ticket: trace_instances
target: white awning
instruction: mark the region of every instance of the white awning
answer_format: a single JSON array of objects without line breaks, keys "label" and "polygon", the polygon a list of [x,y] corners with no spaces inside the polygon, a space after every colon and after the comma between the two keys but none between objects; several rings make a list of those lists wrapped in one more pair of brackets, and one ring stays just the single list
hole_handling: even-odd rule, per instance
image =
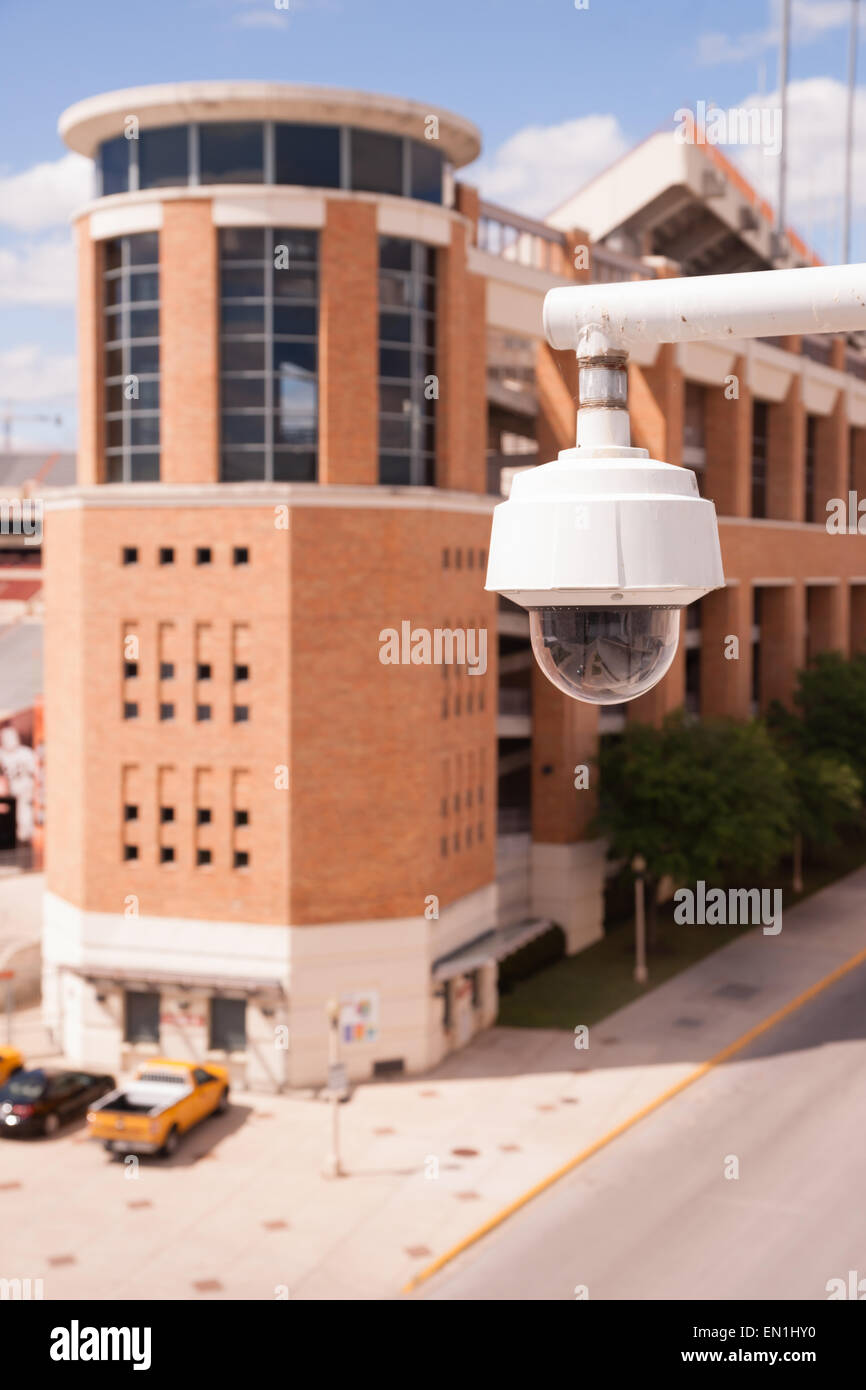
[{"label": "white awning", "polygon": [[490,931],[468,943],[456,951],[433,962],[432,975],[434,982],[442,982],[473,971],[491,961],[499,961],[513,954],[529,942],[542,935],[554,925],[550,919],[533,919]]},{"label": "white awning", "polygon": [[112,967],[77,965],[66,967],[73,973],[89,981],[103,981],[124,988],[137,986],[141,988],[152,987],[156,992],[162,986],[213,992],[240,993],[251,995],[262,992],[273,993],[284,993],[284,985],[280,980],[265,978],[258,979],[239,976],[215,976],[188,974],[180,970],[145,969],[137,966]]}]

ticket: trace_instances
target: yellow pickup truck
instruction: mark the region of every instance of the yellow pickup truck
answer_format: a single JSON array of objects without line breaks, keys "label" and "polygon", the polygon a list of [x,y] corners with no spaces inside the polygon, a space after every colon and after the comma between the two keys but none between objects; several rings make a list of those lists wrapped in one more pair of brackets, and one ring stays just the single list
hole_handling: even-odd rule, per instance
[{"label": "yellow pickup truck", "polygon": [[106,1150],[116,1154],[130,1153],[171,1155],[176,1151],[182,1134],[209,1115],[227,1110],[229,1095],[229,1080],[227,1068],[216,1065],[166,1059],[153,1059],[140,1065],[131,1083],[108,1094],[88,1111],[87,1120],[91,1137],[102,1141]]},{"label": "yellow pickup truck", "polygon": [[0,1086],[4,1085],[6,1081],[12,1074],[23,1066],[23,1056],[19,1050],[9,1045],[2,1045],[0,1049]]}]

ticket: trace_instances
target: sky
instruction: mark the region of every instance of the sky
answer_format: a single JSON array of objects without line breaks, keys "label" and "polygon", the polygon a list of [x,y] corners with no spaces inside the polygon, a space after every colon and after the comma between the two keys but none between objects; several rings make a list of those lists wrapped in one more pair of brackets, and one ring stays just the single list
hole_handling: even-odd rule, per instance
[{"label": "sky", "polygon": [[[90,163],[65,149],[56,132],[57,117],[72,102],[103,92],[150,83],[216,78],[310,82],[398,95],[452,110],[476,122],[483,139],[482,159],[459,175],[491,200],[542,217],[628,148],[658,129],[675,129],[678,110],[704,102],[724,108],[778,105],[778,0],[488,0],[153,0],[129,6],[110,0],[0,0],[0,51],[4,56],[4,80],[0,92],[0,413],[49,414],[51,422],[14,420],[13,446],[45,450],[75,447],[75,288],[69,215],[89,197]],[[827,262],[840,259],[843,142],[850,0],[795,0],[789,95],[789,221]],[[861,74],[857,92],[852,260],[866,257],[866,15],[860,31]],[[757,147],[728,147],[727,152],[772,202],[779,160]]]}]

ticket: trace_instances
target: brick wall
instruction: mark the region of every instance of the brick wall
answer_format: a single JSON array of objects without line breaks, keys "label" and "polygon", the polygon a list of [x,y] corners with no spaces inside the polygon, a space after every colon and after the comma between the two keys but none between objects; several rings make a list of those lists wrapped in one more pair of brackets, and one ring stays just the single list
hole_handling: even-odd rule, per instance
[{"label": "brick wall", "polygon": [[701,646],[700,669],[701,711],[705,716],[727,716],[744,719],[750,714],[752,670],[752,588],[747,582],[740,582],[705,596],[701,601]]},{"label": "brick wall", "polygon": [[[439,251],[437,259],[437,374],[439,378],[439,398],[437,406],[437,483],[440,487],[475,492],[486,491],[486,396],[485,378],[486,358],[485,281],[468,271],[467,251],[474,239],[474,223],[455,222],[452,226],[450,246]],[[477,215],[477,199],[473,190],[460,187],[459,194],[467,216]]]},{"label": "brick wall", "polygon": [[326,224],[321,235],[320,268],[319,371],[319,481],[326,484],[378,484],[378,242],[375,204],[328,200]]},{"label": "brick wall", "polygon": [[[497,682],[495,596],[482,592],[490,517],[438,511],[299,508],[293,515],[291,690],[293,880],[290,921],[304,924],[423,914],[425,897],[433,893],[445,904],[491,881],[494,874]],[[380,632],[400,629],[404,620],[414,628],[487,628],[487,673],[475,677],[448,665],[393,665],[380,663]]]},{"label": "brick wall", "polygon": [[827,416],[817,416],[815,435],[815,522],[825,523],[827,515],[827,503],[832,499],[842,498],[847,500],[849,471],[849,436],[844,392],[839,392],[833,411]]},{"label": "brick wall", "polygon": [[[48,888],[86,910],[122,912],[127,895],[136,895],[141,913],[270,922],[287,920],[289,794],[274,789],[274,766],[289,763],[288,612],[289,540],[275,528],[273,510],[260,508],[118,508],[51,512],[46,530],[46,720],[48,759]],[[232,772],[248,773],[252,852],[249,870],[233,870],[233,848],[244,848],[233,827]],[[197,868],[194,788],[196,770],[209,772],[213,864]],[[242,687],[233,683],[233,622],[250,624],[250,680]],[[212,680],[195,682],[196,624],[209,624]],[[160,681],[160,624],[173,624],[174,678]],[[159,769],[164,769],[174,790],[174,821],[167,827],[159,823]],[[139,640],[138,676],[124,680],[124,638],[132,634]],[[139,799],[137,821],[123,821],[124,770]],[[159,844],[176,845],[175,863],[159,864]],[[234,546],[249,547],[250,565],[232,565]],[[197,547],[211,547],[212,564],[196,566],[193,555]],[[235,703],[250,706],[249,723],[233,723]],[[138,547],[138,564],[121,565],[122,547]],[[138,719],[122,718],[124,700],[139,704]],[[209,722],[195,720],[197,702],[213,707]],[[174,564],[158,564],[159,548],[174,547]],[[123,843],[138,845],[138,861],[123,861]],[[160,721],[159,705],[173,703],[174,719]]]},{"label": "brick wall", "polygon": [[770,405],[768,415],[766,510],[768,518],[800,521],[804,519],[806,418],[802,400],[802,384],[799,376],[793,375],[784,401]]},{"label": "brick wall", "polygon": [[[596,763],[599,707],[575,701],[558,690],[534,662],[532,674],[533,735],[532,744],[532,837],[535,842],[550,844],[566,844],[583,838],[597,807],[598,773]],[[589,783],[587,788],[575,789],[575,768],[579,765],[589,766]]]},{"label": "brick wall", "polygon": [[647,449],[651,458],[675,465],[681,465],[684,406],[684,386],[682,370],[676,364],[675,345],[665,344],[660,347],[654,365],[644,368],[632,362],[629,366],[629,402],[633,446]]},{"label": "brick wall", "polygon": [[749,516],[751,511],[752,425],[752,395],[747,384],[747,367],[744,357],[735,361],[731,375],[736,376],[737,396],[727,397],[723,386],[708,386],[704,394],[705,413],[704,428],[706,460],[704,474],[704,494],[714,502],[718,515]]},{"label": "brick wall", "polygon": [[219,475],[219,281],[217,228],[213,227],[210,202],[201,200],[169,200],[164,205],[164,220],[159,239],[160,275],[161,482],[217,482]]},{"label": "brick wall", "polygon": [[89,218],[81,218],[76,225],[78,273],[77,323],[78,355],[78,392],[79,426],[77,464],[77,478],[82,485],[103,481],[104,471],[102,464],[104,441],[104,328],[102,275],[103,269],[103,243],[91,240]]}]

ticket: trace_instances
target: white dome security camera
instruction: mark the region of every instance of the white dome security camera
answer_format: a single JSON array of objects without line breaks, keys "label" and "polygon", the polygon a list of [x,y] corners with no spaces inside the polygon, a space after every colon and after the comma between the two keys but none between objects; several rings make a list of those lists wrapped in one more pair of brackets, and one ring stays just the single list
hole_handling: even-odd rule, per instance
[{"label": "white dome security camera", "polygon": [[651,689],[668,671],[677,650],[680,609],[724,582],[713,503],[700,499],[694,473],[649,459],[647,451],[626,446],[588,446],[561,451],[556,461],[515,475],[509,500],[495,507],[486,586],[529,610],[532,650],[546,676],[568,695],[595,704],[629,701]]},{"label": "white dome security camera", "polygon": [[785,334],[852,331],[866,327],[866,267],[860,265],[561,287],[547,293],[543,324],[551,347],[576,351],[579,368],[577,447],[559,452],[557,460],[516,474],[509,499],[494,509],[486,587],[529,610],[532,650],[546,677],[571,697],[596,705],[629,701],[653,688],[670,668],[678,646],[680,609],[725,584],[714,505],[700,496],[694,472],[650,459],[647,450],[631,447],[627,406],[627,350],[629,345]]}]

